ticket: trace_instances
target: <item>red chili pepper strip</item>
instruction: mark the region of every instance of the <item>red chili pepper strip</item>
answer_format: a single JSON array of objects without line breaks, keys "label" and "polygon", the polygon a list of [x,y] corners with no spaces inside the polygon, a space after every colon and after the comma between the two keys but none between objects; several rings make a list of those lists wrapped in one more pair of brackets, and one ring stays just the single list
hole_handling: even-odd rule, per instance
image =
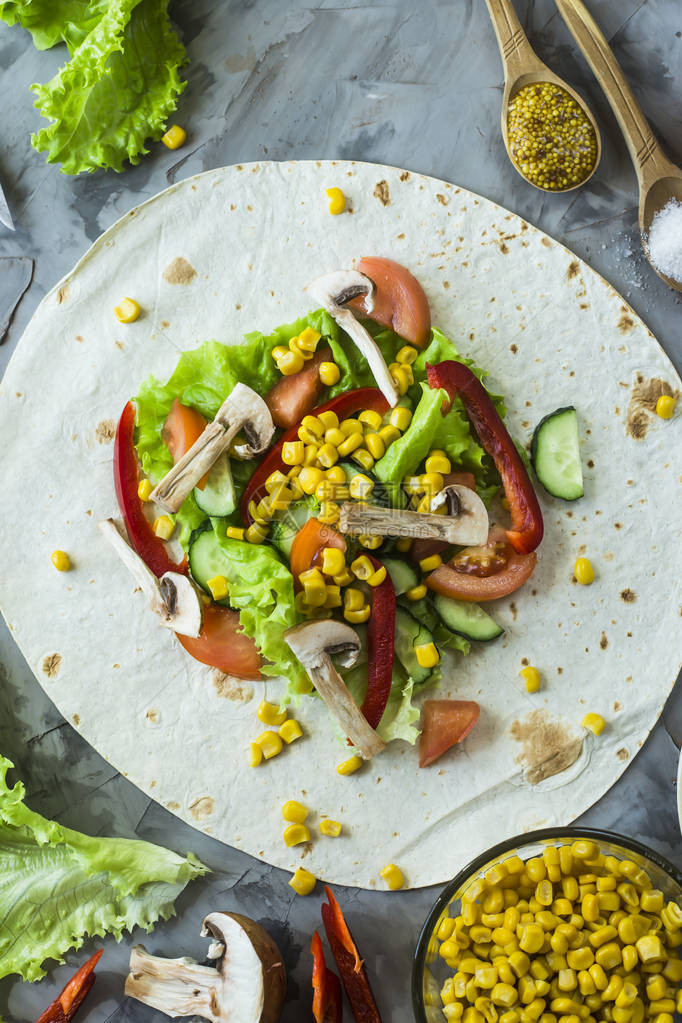
[{"label": "red chili pepper strip", "polygon": [[[299,423],[284,433],[276,445],[267,454],[250,479],[241,498],[240,509],[242,519],[247,527],[253,521],[248,511],[248,506],[253,497],[262,487],[268,477],[277,470],[287,472],[290,467],[283,463],[281,457],[282,446],[286,442],[298,440]],[[335,411],[340,421],[364,409],[369,409],[384,414],[389,408],[388,403],[379,389],[366,387],[347,392],[312,410],[311,415],[317,415],[325,411]]]},{"label": "red chili pepper strip", "polygon": [[118,424],[114,444],[114,483],[119,507],[132,546],[154,574],[159,578],[168,571],[187,573],[186,559],[179,566],[170,559],[162,540],[155,535],[151,525],[144,515],[141,501],[138,495],[139,471],[134,442],[135,408],[130,400],[124,408]]},{"label": "red chili pepper strip", "polygon": [[[368,686],[361,710],[368,722],[373,728],[377,728],[386,707],[392,684],[396,611],[396,598],[394,586],[388,572],[385,579],[379,586],[372,588],[371,612],[368,624]],[[381,563],[370,554],[370,558],[375,571],[381,568]]]},{"label": "red chili pepper strip", "polygon": [[83,965],[66,985],[60,994],[38,1019],[37,1023],[68,1023],[75,1014],[95,982],[95,976],[94,969],[104,950],[100,949]]},{"label": "red chili pepper strip", "polygon": [[339,971],[356,1023],[381,1023],[381,1018],[373,996],[365,969],[338,903],[329,887],[325,885],[325,891],[330,904],[323,903],[321,911],[327,937]]},{"label": "red chili pepper strip", "polygon": [[427,365],[427,375],[430,387],[446,389],[451,401],[443,411],[448,411],[454,397],[459,397],[465,406],[467,414],[483,446],[494,462],[502,480],[512,519],[512,529],[505,532],[509,542],[518,554],[528,554],[535,550],[542,540],[544,529],[540,507],[530,479],[521,458],[492,401],[484,388],[470,369],[461,363],[454,361],[447,361],[434,365]]},{"label": "red chili pepper strip", "polygon": [[314,990],[312,1009],[315,1023],[342,1023],[342,995],[340,982],[336,974],[327,968],[325,961],[320,935],[315,931],[312,938],[311,949],[313,961],[312,985]]}]

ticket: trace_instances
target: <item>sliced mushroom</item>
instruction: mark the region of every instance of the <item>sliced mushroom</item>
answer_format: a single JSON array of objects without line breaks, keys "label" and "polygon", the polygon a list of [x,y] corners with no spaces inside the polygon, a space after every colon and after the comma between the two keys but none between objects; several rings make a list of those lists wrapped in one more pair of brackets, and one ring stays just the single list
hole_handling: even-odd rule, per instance
[{"label": "sliced mushroom", "polygon": [[155,488],[150,498],[167,511],[176,512],[194,487],[210,469],[222,453],[228,450],[237,434],[243,432],[247,442],[236,446],[236,452],[239,458],[251,458],[265,450],[271,441],[274,430],[272,418],[265,402],[255,391],[243,384],[238,383],[219,409],[214,420],[208,425],[190,448],[171,469]]},{"label": "sliced mushroom", "polygon": [[205,918],[201,934],[213,938],[209,951],[218,952],[216,967],[200,965],[190,958],[167,959],[150,955],[141,944],[132,949],[124,993],[173,1017],[197,1015],[214,1023],[276,1023],[280,1019],[286,988],[286,975],[280,950],[267,932],[259,924],[239,914],[215,912]]},{"label": "sliced mushroom", "polygon": [[123,537],[114,520],[110,518],[99,523],[100,530],[132,574],[145,594],[151,607],[164,627],[181,634],[196,638],[200,636],[203,620],[203,604],[197,589],[188,577],[179,573],[171,572],[165,573],[160,579],[156,577]]},{"label": "sliced mushroom", "polygon": [[304,288],[312,298],[329,313],[351,338],[367,361],[378,385],[391,407],[397,406],[400,396],[379,348],[369,333],[355,317],[351,310],[343,306],[352,299],[361,296],[365,297],[365,308],[368,314],[372,312],[375,286],[370,278],[356,270],[338,270],[315,279]]},{"label": "sliced mushroom", "polygon": [[358,707],[343,680],[332,664],[331,657],[335,655],[343,667],[351,667],[358,659],[361,649],[361,644],[356,632],[349,625],[330,619],[321,621],[311,621],[288,630],[284,634],[284,638],[295,655],[306,670],[314,686],[345,733],[364,759],[368,760],[385,749],[385,744],[376,731],[371,727]]},{"label": "sliced mushroom", "polygon": [[363,534],[424,539],[435,539],[464,546],[475,546],[485,543],[489,528],[488,515],[484,504],[475,492],[464,486],[452,485],[441,491],[431,502],[432,509],[441,505],[447,501],[450,513],[446,515],[403,510],[395,510],[347,502],[341,505],[339,527],[342,533],[358,535]]}]

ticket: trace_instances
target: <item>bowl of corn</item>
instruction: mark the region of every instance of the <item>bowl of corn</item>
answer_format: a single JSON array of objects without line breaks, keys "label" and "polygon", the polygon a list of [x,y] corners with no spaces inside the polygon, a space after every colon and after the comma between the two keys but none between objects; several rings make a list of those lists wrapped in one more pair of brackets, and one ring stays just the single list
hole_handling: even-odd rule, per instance
[{"label": "bowl of corn", "polygon": [[413,1010],[417,1023],[670,1023],[682,1010],[682,872],[653,850],[623,836],[588,828],[543,829],[508,840],[476,858],[447,885],[428,916],[418,940],[412,975]]}]

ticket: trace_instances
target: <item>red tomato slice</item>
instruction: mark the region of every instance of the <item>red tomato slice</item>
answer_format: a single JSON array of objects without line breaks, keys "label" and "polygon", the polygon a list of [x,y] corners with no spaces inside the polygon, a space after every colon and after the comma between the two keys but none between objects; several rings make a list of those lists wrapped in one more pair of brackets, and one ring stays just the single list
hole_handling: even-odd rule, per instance
[{"label": "red tomato slice", "polygon": [[492,526],[486,546],[466,548],[445,564],[433,571],[424,581],[429,588],[446,596],[465,601],[483,602],[505,596],[515,591],[532,575],[538,560],[535,552],[525,555],[517,554],[508,542],[504,531],[498,526]]},{"label": "red tomato slice", "polygon": [[298,575],[314,566],[322,550],[326,547],[333,547],[346,552],[346,543],[344,537],[329,524],[320,522],[317,518],[313,517],[306,522],[296,535],[292,544],[290,558],[290,567],[294,580],[294,586],[297,591],[301,589]]},{"label": "red tomato slice", "polygon": [[225,673],[246,679],[257,679],[260,673],[261,657],[254,640],[239,629],[239,615],[236,611],[210,604],[204,610],[204,619],[201,635],[197,638],[176,634],[178,640],[192,657]]},{"label": "red tomato slice", "polygon": [[420,348],[426,348],[430,338],[431,318],[428,300],[419,282],[405,267],[390,259],[375,257],[362,257],[357,269],[368,276],[377,285],[373,308],[370,314],[365,311],[363,299],[355,300],[353,304],[376,322],[395,331],[399,336]]},{"label": "red tomato slice", "polygon": [[300,422],[300,420],[317,406],[324,387],[319,377],[319,367],[321,363],[332,359],[332,352],[328,347],[317,352],[301,371],[290,376],[283,376],[264,397],[276,426],[287,429]]},{"label": "red tomato slice", "polygon": [[[175,398],[162,429],[162,439],[170,452],[175,464],[185,454],[203,432],[207,424],[207,420],[197,411],[187,406],[183,405]],[[197,485],[200,489],[204,489],[208,473]]]},{"label": "red tomato slice", "polygon": [[443,700],[426,700],[423,705],[423,718],[419,752],[419,767],[425,767],[432,763],[455,744],[461,742],[470,732],[478,720],[480,713],[480,707],[475,701]]},{"label": "red tomato slice", "polygon": [[[435,554],[440,554],[451,545],[446,542],[435,539],[415,539],[410,548],[410,559],[416,563]],[[452,472],[443,476],[444,486],[459,485],[467,487],[475,491],[475,478],[473,474],[468,472]]]}]

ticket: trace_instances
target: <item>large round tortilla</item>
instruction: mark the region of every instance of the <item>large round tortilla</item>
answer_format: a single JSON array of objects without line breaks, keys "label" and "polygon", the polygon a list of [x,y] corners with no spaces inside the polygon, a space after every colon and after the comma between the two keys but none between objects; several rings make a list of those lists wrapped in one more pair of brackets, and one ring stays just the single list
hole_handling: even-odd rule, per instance
[{"label": "large round tortilla", "polygon": [[[48,695],[89,742],[144,791],[195,827],[273,864],[292,870],[301,862],[321,879],[363,887],[382,886],[378,871],[388,862],[398,863],[411,887],[444,881],[484,848],[524,829],[567,824],[609,788],[636,754],[660,712],[678,671],[680,640],[680,417],[666,423],[651,413],[662,380],[675,392],[680,383],[672,366],[646,326],[610,286],[568,250],[502,208],[453,185],[391,168],[361,163],[252,164],[216,170],[182,182],[129,213],[99,239],[74,269],[42,302],[16,351],[1,389],[0,426],[5,445],[4,496],[0,513],[0,598],[9,627]],[[409,266],[425,285],[435,323],[491,374],[490,385],[507,396],[511,432],[526,441],[543,414],[570,403],[579,409],[586,495],[571,505],[541,494],[547,532],[532,582],[492,611],[507,631],[504,637],[448,664],[441,694],[480,701],[481,721],[467,741],[428,769],[418,770],[416,750],[399,741],[355,776],[339,777],[334,768],[345,755],[320,700],[304,699],[296,712],[306,737],[255,771],[247,766],[248,743],[261,729],[255,709],[262,696],[277,701],[282,683],[232,684],[190,658],[171,635],[157,626],[142,596],[96,530],[97,520],[116,513],[111,461],[114,426],[124,404],[150,372],[165,379],[181,352],[211,337],[233,345],[246,330],[271,328],[308,310],[304,283],[323,272],[351,264],[360,254],[386,254]],[[288,850],[282,840],[281,803],[295,797],[309,806],[314,834],[322,814],[343,821],[344,836]],[[131,326],[118,325],[111,310],[124,294],[137,298],[146,314]],[[572,581],[574,557],[585,552],[595,565],[596,583],[582,588]],[[353,211],[331,218],[323,190],[334,184],[344,188]],[[528,661],[542,669],[543,689],[529,697],[517,672]],[[580,729],[586,711],[599,711],[609,723],[599,739]],[[49,558],[57,546],[71,553],[74,571],[57,574]]]}]

